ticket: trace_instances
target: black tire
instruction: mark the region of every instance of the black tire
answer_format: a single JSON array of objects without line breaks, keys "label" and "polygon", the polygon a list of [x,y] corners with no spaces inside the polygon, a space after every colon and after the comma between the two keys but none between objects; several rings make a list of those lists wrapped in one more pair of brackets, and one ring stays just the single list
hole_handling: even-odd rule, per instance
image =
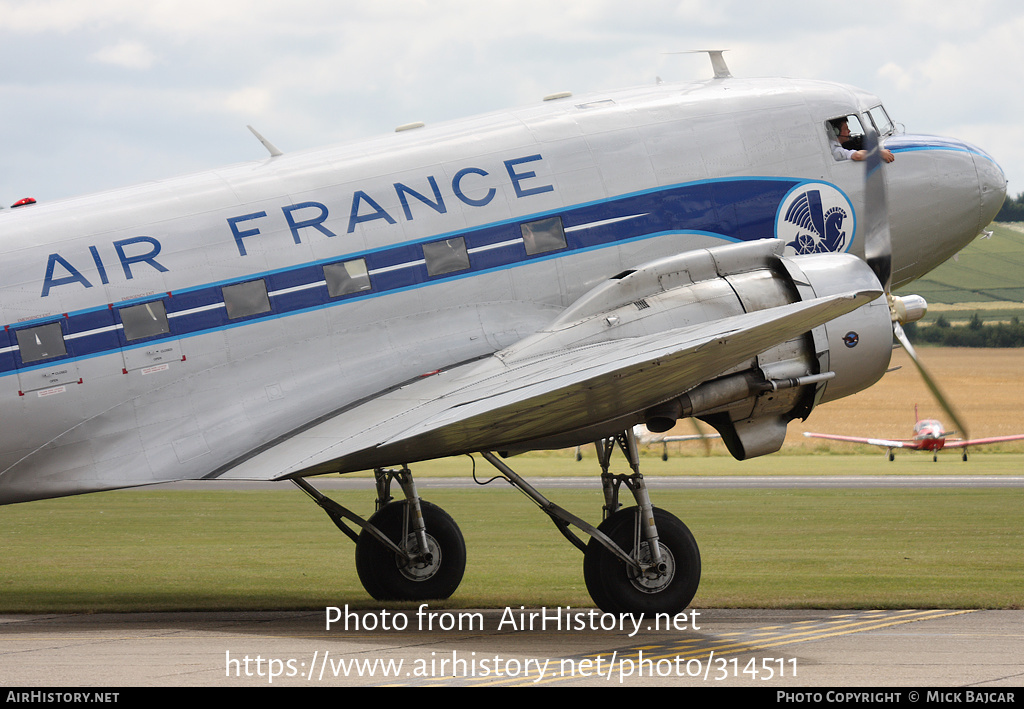
[{"label": "black tire", "polygon": [[[359,577],[366,591],[376,600],[416,601],[448,598],[455,592],[462,580],[466,563],[466,546],[460,530],[452,518],[438,506],[421,500],[420,504],[429,544],[434,557],[431,564],[410,567],[403,564],[401,558],[364,530],[360,533],[356,546],[356,566]],[[404,546],[400,541],[407,502],[392,502],[376,512],[368,521],[399,546]]]},{"label": "black tire", "polygon": [[[701,570],[699,549],[689,529],[675,516],[658,508],[653,508],[663,559],[669,567],[665,575],[654,579],[638,579],[627,566],[593,538],[589,541],[584,558],[584,577],[589,592],[596,605],[605,612],[614,613],[652,614],[663,613],[673,614],[683,611],[693,599],[699,585]],[[635,556],[634,543],[635,518],[639,508],[633,507],[618,511],[602,523],[598,528],[628,553]],[[647,555],[647,541],[640,544],[642,557]]]}]

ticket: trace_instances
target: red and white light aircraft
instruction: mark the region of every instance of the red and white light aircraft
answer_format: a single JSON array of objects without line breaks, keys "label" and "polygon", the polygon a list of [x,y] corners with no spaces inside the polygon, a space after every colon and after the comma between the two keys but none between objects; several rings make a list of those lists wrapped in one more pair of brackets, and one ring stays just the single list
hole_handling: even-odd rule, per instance
[{"label": "red and white light aircraft", "polygon": [[940,421],[933,419],[920,419],[917,414],[917,409],[915,405],[915,415],[914,438],[904,440],[892,440],[872,438],[864,438],[805,432],[803,436],[871,445],[886,448],[889,461],[894,461],[894,448],[929,451],[933,452],[933,461],[937,461],[937,452],[945,448],[963,448],[962,460],[967,461],[967,447],[1019,440],[1024,440],[1024,434],[964,440],[946,438],[956,432],[946,431]]}]

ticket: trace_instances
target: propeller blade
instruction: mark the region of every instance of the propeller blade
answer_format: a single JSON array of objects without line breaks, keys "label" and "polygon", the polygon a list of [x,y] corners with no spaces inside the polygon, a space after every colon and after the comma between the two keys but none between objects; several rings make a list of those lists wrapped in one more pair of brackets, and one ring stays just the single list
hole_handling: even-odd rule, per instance
[{"label": "propeller blade", "polygon": [[903,329],[900,320],[907,317],[906,299],[893,298],[891,292],[892,258],[892,246],[889,226],[886,190],[881,149],[878,135],[873,126],[866,126],[863,147],[867,152],[865,160],[865,260],[883,287],[893,315],[893,334],[913,361],[919,373],[934,397],[965,438],[969,438],[965,427],[935,381],[924,367]]},{"label": "propeller blade", "polygon": [[893,322],[893,328],[895,336],[913,361],[925,383],[942,408],[961,433],[965,439],[970,439],[967,430],[938,386],[919,360],[916,352],[903,330],[899,322]]},{"label": "propeller blade", "polygon": [[891,292],[892,248],[889,226],[885,180],[880,147],[877,133],[873,127],[867,127],[864,137],[864,149],[868,152],[865,161],[865,226],[866,230],[865,247],[865,260],[875,274],[887,295]]},{"label": "propeller blade", "polygon": [[696,418],[691,417],[690,420],[697,435],[699,435],[702,443],[705,449],[705,456],[710,456],[712,451],[710,436],[704,431],[703,431]]}]

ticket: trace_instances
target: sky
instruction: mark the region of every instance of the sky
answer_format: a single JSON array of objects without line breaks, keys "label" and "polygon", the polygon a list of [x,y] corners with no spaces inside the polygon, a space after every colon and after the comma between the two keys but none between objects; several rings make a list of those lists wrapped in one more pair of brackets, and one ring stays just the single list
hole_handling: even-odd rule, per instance
[{"label": "sky", "polygon": [[970,4],[912,0],[863,1],[838,4],[805,1],[699,0],[331,0],[0,0],[0,206],[24,197],[50,200],[267,157],[266,151],[245,128],[249,123],[284,152],[375,136],[412,121],[436,122],[535,102],[554,91],[591,92],[668,81],[704,80],[712,75],[707,56],[678,54],[693,49],[723,48],[732,74],[741,77],[780,76],[831,80],[855,85],[881,96],[891,117],[909,132],[955,136],[985,149],[1001,164],[1010,181],[1009,194],[1024,192],[1024,147],[1018,129],[1024,106],[1024,5],[1014,0],[974,0]]}]

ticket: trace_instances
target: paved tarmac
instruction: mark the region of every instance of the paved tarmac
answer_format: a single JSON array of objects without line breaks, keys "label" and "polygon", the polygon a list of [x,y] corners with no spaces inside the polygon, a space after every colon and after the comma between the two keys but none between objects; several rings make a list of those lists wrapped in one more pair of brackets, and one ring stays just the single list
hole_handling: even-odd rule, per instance
[{"label": "paved tarmac", "polygon": [[638,632],[632,619],[605,615],[593,609],[546,608],[546,618],[536,609],[434,611],[428,606],[422,612],[364,611],[356,613],[338,609],[335,622],[327,629],[327,612],[174,613],[22,616],[0,616],[0,686],[96,687],[337,686],[739,686],[769,688],[900,688],[957,687],[1004,697],[1024,684],[1024,611],[905,610],[901,611],[811,611],[698,609],[672,619],[674,627],[658,629],[644,619]]}]

